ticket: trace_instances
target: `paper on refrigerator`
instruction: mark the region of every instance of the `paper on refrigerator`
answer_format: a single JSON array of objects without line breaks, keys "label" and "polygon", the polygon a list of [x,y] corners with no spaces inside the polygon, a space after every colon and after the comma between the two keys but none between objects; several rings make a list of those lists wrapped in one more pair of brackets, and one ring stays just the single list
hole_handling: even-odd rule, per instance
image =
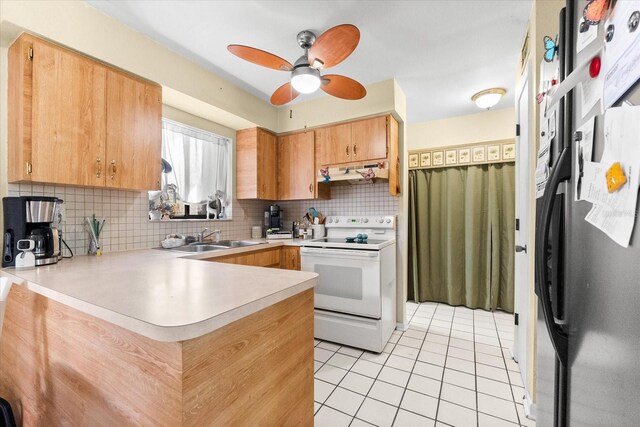
[{"label": "paper on refrigerator", "polygon": [[640,26],[638,20],[640,13],[640,1],[635,0],[617,1],[610,18],[604,24],[604,34],[606,42],[603,58],[604,88],[604,109],[608,108],[616,102],[640,77]]},{"label": "paper on refrigerator", "polygon": [[[587,221],[607,234],[612,240],[624,247],[628,247],[635,222],[638,191],[640,180],[640,106],[624,106],[608,109],[604,118],[604,150],[600,163],[584,162],[584,174],[582,178],[582,188],[584,199],[593,203],[593,207],[586,217]],[[609,193],[606,187],[606,171],[614,162],[620,162],[627,178],[627,183],[617,191],[613,193]]]},{"label": "paper on refrigerator", "polygon": [[584,22],[586,18],[582,17],[577,28],[578,32],[576,42],[576,51],[579,52],[583,50],[587,46],[595,40],[596,40],[598,33],[598,25],[590,25]]},{"label": "paper on refrigerator", "polygon": [[574,201],[584,200],[582,191],[584,187],[581,185],[583,184],[584,168],[585,162],[591,162],[592,160],[595,119],[595,117],[593,117],[577,130],[581,133],[581,139],[576,142],[573,152],[575,155],[575,163],[576,179],[574,179]]},{"label": "paper on refrigerator", "polygon": [[548,130],[548,120],[543,117],[540,122],[540,147],[538,151],[537,167],[535,176],[536,194],[536,198],[540,198],[543,196],[545,187],[549,177],[550,171],[549,166],[551,142]]}]

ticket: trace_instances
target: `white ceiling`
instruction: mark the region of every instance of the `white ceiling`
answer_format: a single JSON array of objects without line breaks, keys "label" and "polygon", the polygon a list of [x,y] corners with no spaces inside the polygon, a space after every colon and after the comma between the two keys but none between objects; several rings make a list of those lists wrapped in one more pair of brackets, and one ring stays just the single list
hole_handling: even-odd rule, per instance
[{"label": "white ceiling", "polygon": [[[354,53],[343,62],[325,72],[346,75],[366,85],[394,77],[407,96],[408,123],[413,123],[480,112],[469,99],[475,92],[492,87],[505,87],[508,93],[494,109],[514,106],[514,84],[517,60],[531,6],[531,0],[372,1],[185,1],[87,0],[96,8],[261,98],[268,101],[273,91],[288,80],[288,73],[261,67],[235,57],[226,50],[227,44],[243,44],[269,51],[293,63],[303,52],[296,42],[296,33],[307,28],[318,34],[338,24],[352,23],[361,30],[361,41]],[[311,95],[301,95],[296,102],[327,95],[321,92]]]}]

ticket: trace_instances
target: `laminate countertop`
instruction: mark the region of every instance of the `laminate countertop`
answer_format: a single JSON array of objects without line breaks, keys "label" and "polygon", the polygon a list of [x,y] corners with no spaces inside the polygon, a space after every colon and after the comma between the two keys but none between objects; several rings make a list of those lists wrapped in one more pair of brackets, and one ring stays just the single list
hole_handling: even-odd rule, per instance
[{"label": "laminate countertop", "polygon": [[166,342],[177,342],[199,337],[315,286],[317,273],[219,263],[202,260],[272,247],[294,245],[295,241],[278,241],[255,246],[195,254],[188,254],[166,250],[148,249],[109,253],[101,256],[77,256],[50,266],[43,266],[28,270],[2,269],[0,274],[15,284],[24,286],[32,291],[96,317],[155,340]]}]

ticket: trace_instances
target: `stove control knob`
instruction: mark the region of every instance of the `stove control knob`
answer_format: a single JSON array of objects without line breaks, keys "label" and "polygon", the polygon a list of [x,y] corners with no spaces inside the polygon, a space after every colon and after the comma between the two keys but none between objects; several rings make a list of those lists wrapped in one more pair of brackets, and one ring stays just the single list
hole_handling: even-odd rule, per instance
[{"label": "stove control knob", "polygon": [[391,223],[391,219],[389,218],[387,218],[386,221],[386,223]]},{"label": "stove control knob", "polygon": [[339,223],[340,219],[339,221],[339,218],[336,218],[335,221],[335,223]]},{"label": "stove control knob", "polygon": [[376,220],[378,223],[383,223],[384,221],[384,219],[382,218],[380,218]]},{"label": "stove control knob", "polygon": [[328,218],[327,221],[327,223],[332,223],[333,221],[333,219],[332,218]]},{"label": "stove control knob", "polygon": [[362,220],[362,222],[367,223],[369,222],[369,219],[365,218]]}]

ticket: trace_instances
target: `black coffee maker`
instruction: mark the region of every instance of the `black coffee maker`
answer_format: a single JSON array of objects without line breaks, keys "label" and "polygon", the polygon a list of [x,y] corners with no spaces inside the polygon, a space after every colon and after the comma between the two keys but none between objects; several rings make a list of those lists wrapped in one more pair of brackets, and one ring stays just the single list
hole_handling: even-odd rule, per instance
[{"label": "black coffee maker", "polygon": [[4,233],[2,267],[10,267],[15,265],[15,258],[20,252],[17,248],[17,241],[24,239],[33,240],[35,244],[34,253],[36,266],[57,263],[60,258],[60,237],[58,228],[54,226],[55,219],[61,200],[54,197],[24,196],[20,197],[3,197]]},{"label": "black coffee maker", "polygon": [[280,231],[283,227],[283,215],[284,211],[280,209],[279,205],[271,205],[268,211],[265,211],[265,223],[264,225],[265,231],[269,229],[275,231]]}]

